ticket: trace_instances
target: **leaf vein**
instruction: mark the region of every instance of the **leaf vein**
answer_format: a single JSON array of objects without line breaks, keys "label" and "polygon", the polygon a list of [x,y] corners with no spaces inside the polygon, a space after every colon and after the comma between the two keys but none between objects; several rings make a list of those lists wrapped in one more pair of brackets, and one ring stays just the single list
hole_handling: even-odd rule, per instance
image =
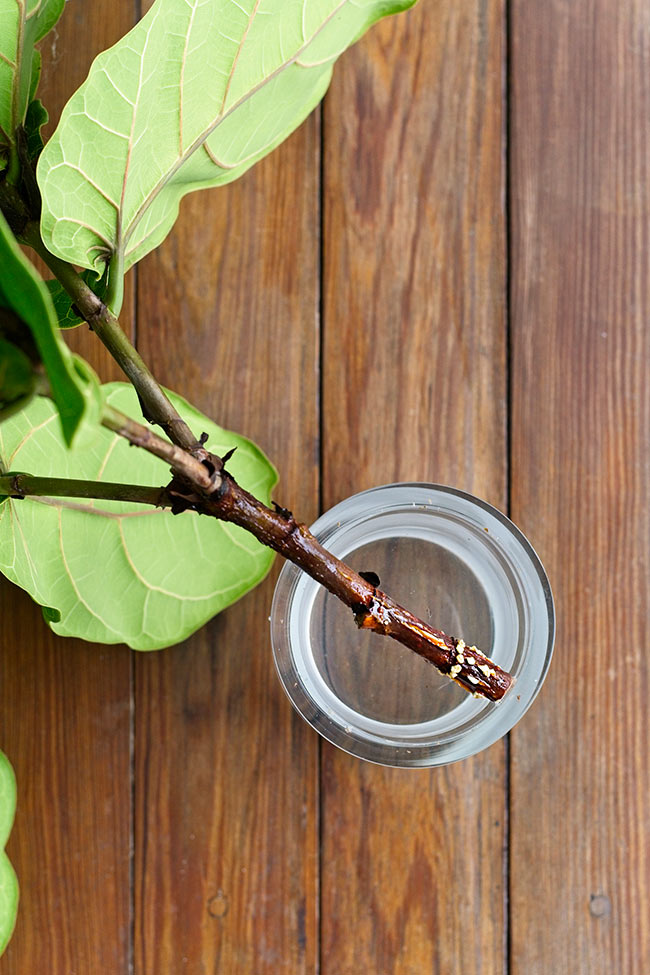
[{"label": "leaf vein", "polygon": [[122,183],[120,202],[117,215],[116,237],[115,248],[119,251],[121,244],[122,227],[121,223],[129,171],[133,146],[133,137],[136,118],[143,86],[143,72],[144,60],[152,29],[158,17],[158,7],[145,34],[145,38],[140,60],[138,86],[134,103],[129,138],[129,144]]},{"label": "leaf vein", "polygon": [[40,592],[36,576],[36,568],[31,556],[17,512],[16,511],[14,521],[15,525],[20,535],[25,556],[34,589],[36,592]]},{"label": "leaf vein", "polygon": [[255,4],[252,10],[246,27],[241,38],[229,73],[219,114],[223,114],[233,78],[239,59],[243,47],[249,32],[258,10],[260,4],[260,0],[255,0]]},{"label": "leaf vein", "polygon": [[161,515],[165,513],[165,509],[147,508],[134,511],[120,512],[107,511],[90,504],[85,504],[68,500],[33,495],[24,501],[34,502],[63,510],[77,511],[111,520],[119,520],[136,517],[150,517],[156,515]]},{"label": "leaf vein", "polygon": [[23,438],[15,448],[13,452],[7,460],[7,470],[10,470],[13,465],[13,461],[18,453],[33,436],[38,431],[49,425],[56,417],[57,413],[53,413],[45,420],[36,426],[32,426],[27,434]]},{"label": "leaf vein", "polygon": [[109,196],[107,192],[93,180],[76,164],[66,161],[63,165],[68,168],[79,173],[92,188],[108,203],[115,208],[116,211],[119,210],[119,204]]},{"label": "leaf vein", "polygon": [[33,17],[37,15],[40,10],[42,4],[42,0],[38,0],[38,1],[34,8],[26,15],[25,20],[26,22],[33,18]]},{"label": "leaf vein", "polygon": [[105,456],[100,465],[98,472],[96,476],[96,480],[101,480],[108,461],[119,441],[119,439],[116,435],[111,441],[107,449]]},{"label": "leaf vein", "polygon": [[189,4],[191,11],[190,20],[185,35],[183,52],[181,60],[178,93],[179,91],[178,106],[179,146],[179,152],[182,156],[183,150],[183,111],[184,89],[184,77],[189,41],[197,7],[196,3]]},{"label": "leaf vein", "polygon": [[59,544],[63,565],[73,590],[78,600],[85,608],[91,616],[98,620],[111,632],[121,639],[124,639],[123,635],[90,606],[83,598],[77,586],[74,578],[71,572],[66,558],[62,532],[62,513],[60,509],[58,512],[59,530]]},{"label": "leaf vein", "polygon": [[134,107],[134,103],[118,86],[115,82],[112,77],[107,70],[103,66],[102,72],[106,77],[109,82],[114,89],[126,103]]},{"label": "leaf vein", "polygon": [[118,528],[125,556],[130,567],[134,575],[146,589],[183,602],[205,602],[217,596],[222,595],[230,588],[234,588],[242,583],[238,580],[236,584],[225,589],[217,589],[210,593],[199,596],[181,595],[150,583],[139,571],[132,560],[129,552],[121,523],[119,523]]}]

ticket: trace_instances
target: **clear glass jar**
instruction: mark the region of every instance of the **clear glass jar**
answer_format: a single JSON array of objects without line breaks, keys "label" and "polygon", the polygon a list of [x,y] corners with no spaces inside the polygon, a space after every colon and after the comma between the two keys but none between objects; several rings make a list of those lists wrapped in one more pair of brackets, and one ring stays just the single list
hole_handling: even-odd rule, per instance
[{"label": "clear glass jar", "polygon": [[552,593],[543,566],[528,541],[507,517],[486,502],[453,488],[422,483],[400,483],[375,488],[348,498],[318,518],[311,531],[323,545],[358,571],[373,571],[379,575],[381,588],[427,623],[478,648],[515,676],[517,682],[497,705],[471,695],[437,671],[430,663],[391,639],[355,627],[351,611],[293,564],[285,563],[276,586],[271,615],[271,636],[277,671],[291,702],[313,728],[335,745],[360,758],[390,766],[417,767],[441,765],[465,758],[493,744],[520,720],[541,687],[552,656],[555,623]]}]

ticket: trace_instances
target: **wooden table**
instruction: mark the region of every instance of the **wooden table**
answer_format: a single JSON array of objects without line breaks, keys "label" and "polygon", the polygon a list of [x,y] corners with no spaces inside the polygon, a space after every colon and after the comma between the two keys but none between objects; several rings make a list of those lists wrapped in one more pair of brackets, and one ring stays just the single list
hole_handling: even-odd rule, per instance
[{"label": "wooden table", "polygon": [[[279,563],[266,583],[181,646],[150,655],[53,638],[27,596],[1,585],[1,743],[16,767],[20,795],[17,825],[8,847],[23,888],[18,927],[0,966],[0,975],[204,975],[496,975],[646,975],[650,970],[650,922],[648,665],[650,200],[650,15],[647,0],[424,0],[411,12],[383,23],[342,59],[324,105],[287,143],[233,186],[187,198],[171,238],[129,276],[125,317],[155,374],[223,424],[255,438],[281,468],[277,498],[308,520],[352,492],[394,480],[432,480],[470,490],[510,513],[535,545],[552,578],[559,626],[555,657],[543,692],[510,737],[470,760],[432,771],[393,770],[361,763],[321,741],[292,711],[274,674],[266,620]],[[84,76],[93,55],[131,27],[137,3],[71,3],[43,54],[58,70],[42,95],[55,115]],[[74,338],[105,379],[119,377],[90,334]]]}]

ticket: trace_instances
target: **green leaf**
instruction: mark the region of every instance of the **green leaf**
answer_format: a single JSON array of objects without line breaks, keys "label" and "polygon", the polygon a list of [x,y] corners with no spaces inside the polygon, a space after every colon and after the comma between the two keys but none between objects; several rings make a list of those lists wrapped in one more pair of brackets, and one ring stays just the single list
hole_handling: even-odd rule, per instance
[{"label": "green leaf", "polygon": [[[49,608],[52,629],[58,634],[109,643],[124,642],[139,650],[157,649],[181,641],[264,578],[274,554],[242,529],[190,511],[174,516],[167,510],[116,502],[72,502],[67,499],[36,500],[7,500],[0,507],[0,571],[31,594],[38,603]],[[161,486],[170,481],[169,471],[165,463],[104,429],[89,447],[66,450],[53,421],[55,414],[49,401],[36,397],[25,412],[0,426],[0,462],[6,471],[21,467],[35,475],[81,478]],[[168,394],[180,413],[197,433],[208,432],[208,447],[221,455],[234,446],[238,447],[227,467],[244,487],[268,504],[277,473],[259,449],[243,437],[221,429],[178,396]],[[134,417],[141,416],[137,396],[129,383],[114,383],[103,386],[109,404]]]},{"label": "green leaf", "polygon": [[27,150],[30,160],[37,159],[43,148],[44,143],[41,134],[42,127],[47,123],[49,116],[47,111],[39,99],[35,99],[30,102],[26,113],[24,126],[26,131],[27,141]]},{"label": "green leaf", "polygon": [[42,236],[50,251],[70,262],[98,270],[109,260],[118,275],[155,248],[172,228],[182,196],[192,190],[226,183],[236,178],[288,136],[321,99],[329,83],[334,61],[365,29],[382,16],[410,7],[415,0],[305,0],[301,3],[268,0],[158,0],[140,22],[112,48],[97,57],[85,82],[65,106],[58,128],[41,155],[37,174],[43,198]]},{"label": "green leaf", "polygon": [[0,0],[0,146],[13,145],[16,128],[23,123],[28,105],[33,98],[40,74],[40,54],[34,50],[34,45],[45,36],[57,21],[64,7],[65,0]]},{"label": "green leaf", "polygon": [[[48,280],[46,284],[51,296],[59,327],[63,329],[76,327],[85,321],[74,311],[72,300],[58,280]],[[96,272],[85,269],[80,273],[81,277],[101,300],[105,300],[107,295],[108,273],[108,267],[102,277],[98,278]]]},{"label": "green leaf", "polygon": [[96,384],[81,377],[73,357],[63,342],[58,332],[56,318],[48,290],[34,267],[22,253],[4,217],[0,213],[0,303],[12,309],[30,329],[47,373],[53,397],[58,408],[65,439],[70,443],[84,418],[90,418],[97,407],[94,396]]},{"label": "green leaf", "polygon": [[4,850],[8,838],[14,821],[16,802],[16,784],[14,772],[6,756],[0,751],[0,955],[2,954],[10,938],[14,928],[16,917],[19,895],[18,883],[15,872]]},{"label": "green leaf", "polygon": [[2,412],[11,407],[18,401],[26,403],[34,391],[35,387],[35,378],[32,365],[25,353],[12,343],[0,336],[0,419],[4,418]]}]

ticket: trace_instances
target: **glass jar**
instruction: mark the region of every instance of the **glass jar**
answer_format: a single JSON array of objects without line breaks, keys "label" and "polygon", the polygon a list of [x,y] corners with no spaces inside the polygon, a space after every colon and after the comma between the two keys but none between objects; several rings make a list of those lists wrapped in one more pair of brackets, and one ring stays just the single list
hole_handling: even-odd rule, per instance
[{"label": "glass jar", "polygon": [[370,489],[344,500],[319,518],[311,530],[324,547],[359,571],[374,571],[380,578],[380,588],[428,624],[477,647],[515,677],[515,684],[498,704],[467,693],[428,662],[394,640],[356,627],[350,610],[289,561],[280,572],[271,611],[271,636],[277,672],[293,705],[311,726],[333,744],[360,758],[389,766],[418,767],[448,764],[487,748],[510,730],[529,708],[546,675],[553,649],[555,622],[551,589],[542,564],[528,541],[506,516],[487,503],[455,488],[423,483],[399,483]]}]

